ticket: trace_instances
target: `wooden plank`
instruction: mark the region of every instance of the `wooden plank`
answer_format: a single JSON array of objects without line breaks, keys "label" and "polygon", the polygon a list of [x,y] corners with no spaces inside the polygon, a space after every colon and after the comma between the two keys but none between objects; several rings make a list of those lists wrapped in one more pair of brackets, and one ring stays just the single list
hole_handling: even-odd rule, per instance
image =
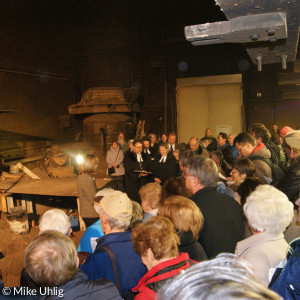
[{"label": "wooden plank", "polygon": [[2,194],[2,193],[0,194],[2,206],[2,212],[7,212],[7,207],[6,198],[6,194]]},{"label": "wooden plank", "polygon": [[285,91],[283,92],[282,93],[282,98],[285,99],[299,99],[300,97],[300,91]]},{"label": "wooden plank", "polygon": [[10,212],[11,208],[14,208],[14,204],[13,197],[11,196],[6,196],[7,210],[7,212]]},{"label": "wooden plank", "polygon": [[282,73],[278,74],[278,84],[281,85],[287,85],[296,84],[300,84],[300,73]]}]

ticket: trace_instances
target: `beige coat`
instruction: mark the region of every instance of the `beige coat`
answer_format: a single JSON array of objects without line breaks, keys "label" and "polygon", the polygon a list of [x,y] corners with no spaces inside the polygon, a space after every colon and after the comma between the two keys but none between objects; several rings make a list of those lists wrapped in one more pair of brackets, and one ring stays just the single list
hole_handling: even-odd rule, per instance
[{"label": "beige coat", "polygon": [[275,267],[279,262],[285,258],[288,246],[283,234],[275,235],[274,235],[265,232],[261,233],[255,234],[237,243],[235,254],[239,257],[249,262],[252,266],[254,270],[256,277],[264,284],[262,285],[268,286],[269,282],[269,269]]},{"label": "beige coat", "polygon": [[[115,169],[115,173],[111,174],[113,176],[120,176],[125,174],[125,171],[123,163],[124,158],[124,154],[122,150],[118,147],[117,149],[113,149],[111,146],[110,150],[108,150],[106,157],[106,161],[109,169],[114,163],[118,166],[120,167],[116,168]],[[108,175],[108,172],[107,173]]]}]

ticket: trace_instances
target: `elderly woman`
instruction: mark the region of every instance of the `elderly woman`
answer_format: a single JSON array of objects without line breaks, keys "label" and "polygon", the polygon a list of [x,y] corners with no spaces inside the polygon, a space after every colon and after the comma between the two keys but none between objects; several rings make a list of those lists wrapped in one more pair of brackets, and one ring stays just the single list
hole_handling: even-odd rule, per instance
[{"label": "elderly woman", "polygon": [[135,251],[140,255],[144,264],[147,267],[148,271],[141,279],[136,287],[131,290],[138,295],[134,298],[137,300],[141,299],[145,300],[150,299],[154,299],[158,290],[166,280],[180,273],[181,271],[187,269],[192,264],[187,253],[181,253],[179,256],[178,244],[179,246],[179,238],[170,220],[162,216],[156,216],[149,219],[147,222],[138,224],[132,232],[132,239]]},{"label": "elderly woman", "polygon": [[159,154],[156,158],[154,162],[154,181],[162,185],[164,184],[166,180],[177,175],[177,163],[176,159],[173,155],[169,153],[169,148],[168,143],[161,143],[159,146]]},{"label": "elderly woman", "polygon": [[124,183],[123,185],[125,171],[123,163],[124,158],[124,154],[117,141],[113,141],[111,147],[108,151],[106,156],[106,160],[108,168],[108,173],[110,177],[114,180],[113,183],[113,188],[116,190],[124,191]]},{"label": "elderly woman", "polygon": [[144,215],[143,222],[147,221],[147,220],[153,216],[156,216],[158,212],[158,207],[161,200],[162,187],[157,183],[152,182],[145,185],[140,188],[139,193],[141,201],[142,208],[144,212]]},{"label": "elderly woman", "polygon": [[207,259],[205,252],[201,244],[198,242],[199,234],[203,226],[204,220],[203,216],[200,210],[196,204],[191,200],[185,197],[181,196],[174,196],[166,199],[163,203],[159,208],[159,214],[166,217],[170,219],[176,230],[180,238],[180,242],[179,249],[180,252],[187,252],[190,258],[196,261],[202,261]]},{"label": "elderly woman", "polygon": [[293,205],[288,199],[286,195],[272,186],[266,185],[260,185],[248,197],[245,205],[244,206],[244,210],[248,223],[253,235],[237,243],[235,254],[249,262],[252,266],[258,279],[266,286],[268,286],[269,280],[269,272],[270,268],[274,268],[279,262],[285,258],[288,245],[284,238],[283,232],[293,219]]}]

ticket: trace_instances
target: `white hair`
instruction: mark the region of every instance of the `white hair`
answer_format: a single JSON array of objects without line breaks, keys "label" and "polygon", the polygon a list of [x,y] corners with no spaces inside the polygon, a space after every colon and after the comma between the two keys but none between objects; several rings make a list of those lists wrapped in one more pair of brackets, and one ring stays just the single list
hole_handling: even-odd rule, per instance
[{"label": "white hair", "polygon": [[71,227],[71,223],[69,218],[64,211],[63,211],[59,209],[52,209],[47,211],[42,215],[39,226],[40,232],[41,233],[47,230],[55,230],[60,232],[64,234],[64,235],[68,235]]},{"label": "white hair", "polygon": [[247,198],[244,207],[244,211],[249,224],[253,230],[258,231],[265,232],[276,235],[282,233],[286,228],[292,221],[294,214],[293,209],[293,205],[285,194],[274,187],[269,185],[259,185]]},{"label": "white hair", "polygon": [[238,299],[262,299],[277,300],[281,299],[279,295],[263,286],[255,277],[252,269],[247,262],[230,253],[223,253],[218,255],[215,259],[201,262],[183,271],[165,284],[158,292],[158,300],[193,300]]}]

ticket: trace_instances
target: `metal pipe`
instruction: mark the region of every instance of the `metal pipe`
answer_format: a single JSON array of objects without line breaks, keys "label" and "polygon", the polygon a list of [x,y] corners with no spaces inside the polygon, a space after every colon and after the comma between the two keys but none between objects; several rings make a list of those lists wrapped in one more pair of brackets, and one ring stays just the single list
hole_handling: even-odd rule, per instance
[{"label": "metal pipe", "polygon": [[285,70],[286,70],[287,66],[287,54],[283,54],[282,56],[281,54],[282,65],[282,69]]},{"label": "metal pipe", "polygon": [[262,57],[263,56],[259,55],[257,57],[258,68],[258,72],[261,72],[262,70]]}]

